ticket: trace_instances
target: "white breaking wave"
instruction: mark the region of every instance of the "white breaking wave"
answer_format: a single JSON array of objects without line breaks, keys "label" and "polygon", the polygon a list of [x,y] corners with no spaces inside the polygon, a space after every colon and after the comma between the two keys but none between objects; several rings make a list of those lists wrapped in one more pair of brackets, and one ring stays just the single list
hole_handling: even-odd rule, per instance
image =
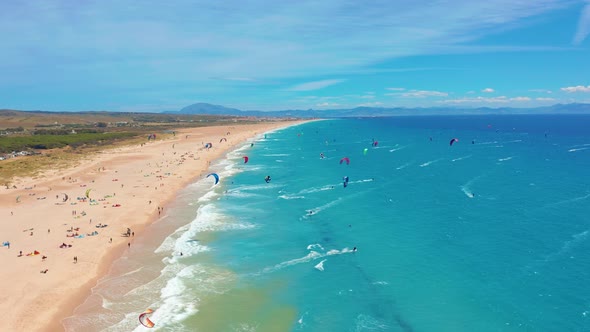
[{"label": "white breaking wave", "polygon": [[366,183],[368,182],[372,182],[375,180],[372,178],[370,179],[364,179],[353,181],[349,181],[349,184]]},{"label": "white breaking wave", "polygon": [[440,159],[436,159],[434,160],[428,161],[418,166],[422,167],[426,167],[430,165],[443,159],[444,158],[438,158]]},{"label": "white breaking wave", "polygon": [[403,147],[397,147],[389,150],[389,152],[393,152],[406,148],[406,146],[401,146]]},{"label": "white breaking wave", "polygon": [[311,244],[307,246],[307,250],[312,250],[317,249],[324,250],[324,248],[320,245],[322,244]]},{"label": "white breaking wave", "polygon": [[501,158],[498,159],[498,161],[503,162],[503,161],[507,161],[513,159],[512,155],[511,157]]},{"label": "white breaking wave", "polygon": [[467,188],[465,187],[463,187],[461,188],[463,192],[464,192],[466,196],[470,198],[474,198],[474,194]]},{"label": "white breaking wave", "polygon": [[462,191],[466,196],[470,198],[474,198],[475,196],[471,188],[472,184],[483,176],[484,175],[479,175],[468,181],[468,182],[461,186],[460,187]]},{"label": "white breaking wave", "polygon": [[329,190],[331,190],[335,189],[334,186],[335,185],[324,185],[326,186],[319,187],[315,187],[303,189],[297,193],[297,195],[313,193]]},{"label": "white breaking wave", "polygon": [[579,144],[571,146],[571,148],[583,147],[590,146],[590,143],[585,143],[583,144]]},{"label": "white breaking wave", "polygon": [[327,209],[334,206],[342,201],[342,198],[339,198],[335,200],[327,203],[321,206],[320,206],[307,210],[308,213],[303,217],[306,218],[309,216],[318,214],[318,213]]},{"label": "white breaking wave", "polygon": [[577,148],[569,149],[568,152],[574,152],[581,151],[585,150],[590,149],[590,147],[584,147],[582,148]]},{"label": "white breaking wave", "polygon": [[287,200],[298,199],[303,199],[306,197],[304,196],[293,196],[285,195],[282,195],[278,196],[279,198]]},{"label": "white breaking wave", "polygon": [[325,259],[321,261],[316,265],[315,266],[316,269],[323,272],[324,270],[324,262],[328,261],[326,260],[328,259]]},{"label": "white breaking wave", "polygon": [[452,162],[463,160],[471,157],[473,155],[469,155],[461,157],[453,159],[452,158]]},{"label": "white breaking wave", "polygon": [[405,168],[409,166],[410,164],[411,166],[411,163],[407,163],[405,164],[400,166],[396,168],[396,170],[400,170]]},{"label": "white breaking wave", "polygon": [[[181,253],[185,256],[194,255],[198,253],[210,250],[209,248],[199,243],[198,239],[199,233],[207,231],[224,231],[248,229],[253,229],[255,225],[248,223],[235,221],[228,218],[224,215],[218,212],[215,205],[211,204],[206,204],[199,207],[196,218],[189,224],[178,228],[174,233],[167,237],[155,251],[155,253],[172,253],[176,254]],[[167,259],[178,259],[175,255],[173,258],[164,258]]]},{"label": "white breaking wave", "polygon": [[342,250],[338,250],[334,249],[329,251],[325,253],[321,253],[314,251],[310,251],[306,256],[279,263],[271,267],[267,267],[262,270],[262,273],[268,273],[272,272],[291,266],[312,261],[318,259],[328,256],[338,255],[351,253],[355,252],[351,249],[347,248],[343,248]]}]

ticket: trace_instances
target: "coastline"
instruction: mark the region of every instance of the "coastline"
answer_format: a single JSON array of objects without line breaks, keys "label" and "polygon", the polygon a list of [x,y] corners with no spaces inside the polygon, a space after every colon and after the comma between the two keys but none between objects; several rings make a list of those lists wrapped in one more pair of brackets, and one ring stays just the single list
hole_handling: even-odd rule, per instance
[{"label": "coastline", "polygon": [[[0,263],[8,268],[0,271],[3,281],[0,306],[7,318],[0,325],[1,330],[53,331],[64,330],[61,321],[73,313],[74,309],[91,294],[91,288],[109,271],[111,264],[127,250],[133,250],[133,237],[158,218],[158,212],[182,189],[204,174],[212,161],[220,158],[239,144],[258,134],[306,122],[300,120],[259,123],[248,125],[180,129],[173,138],[110,150],[91,157],[71,169],[46,171],[42,180],[35,178],[18,179],[14,183],[18,189],[0,189],[0,208],[2,241],[10,241],[11,249],[1,248]],[[202,149],[204,142],[213,142],[213,147],[207,150]],[[132,230],[133,236],[121,236],[127,228]],[[33,256],[25,255],[36,250],[41,254]],[[109,225],[105,228],[96,228],[99,223]],[[84,238],[67,237],[76,233]],[[60,248],[61,242],[72,247]],[[22,257],[17,257],[20,250],[24,253]],[[96,230],[99,235],[90,236]],[[70,199],[64,201],[66,193]]]}]

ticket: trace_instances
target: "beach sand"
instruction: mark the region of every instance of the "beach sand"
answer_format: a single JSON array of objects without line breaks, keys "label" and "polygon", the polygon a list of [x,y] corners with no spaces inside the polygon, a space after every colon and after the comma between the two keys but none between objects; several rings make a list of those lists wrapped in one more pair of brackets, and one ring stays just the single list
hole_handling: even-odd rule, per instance
[{"label": "beach sand", "polygon": [[[174,198],[177,192],[198,178],[206,176],[208,167],[212,161],[221,157],[232,148],[257,134],[297,123],[282,121],[243,125],[179,129],[174,137],[147,141],[143,144],[107,150],[88,158],[77,166],[69,169],[44,171],[39,177],[17,179],[10,184],[17,187],[8,189],[3,185],[0,189],[0,242],[10,242],[10,246],[0,246],[0,310],[4,317],[0,322],[0,331],[63,331],[61,320],[70,315],[76,307],[84,301],[99,278],[107,273],[112,261],[128,250],[133,250],[134,237],[157,218],[168,201]],[[206,142],[212,142],[213,148],[203,149]],[[28,256],[36,251],[40,254]]]}]

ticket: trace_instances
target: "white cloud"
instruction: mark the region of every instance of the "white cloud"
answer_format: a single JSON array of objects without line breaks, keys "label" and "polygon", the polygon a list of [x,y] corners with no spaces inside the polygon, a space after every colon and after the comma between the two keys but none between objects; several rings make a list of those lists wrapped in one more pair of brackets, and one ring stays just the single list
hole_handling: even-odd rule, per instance
[{"label": "white cloud", "polygon": [[379,102],[366,102],[368,103],[363,103],[356,105],[359,107],[379,107],[383,106],[383,103]]},{"label": "white cloud", "polygon": [[495,92],[495,90],[491,88],[486,88],[480,91],[486,93],[491,93]]},{"label": "white cloud", "polygon": [[314,106],[319,107],[332,107],[339,106],[341,105],[337,103],[323,102],[321,103],[319,103]]},{"label": "white cloud", "polygon": [[[23,91],[48,91],[45,97],[33,98],[40,104],[56,100],[73,100],[70,95],[77,93],[84,104],[109,105],[100,95],[123,95],[120,91],[128,88],[150,97],[150,92],[167,90],[166,94],[174,99],[187,98],[186,94],[169,87],[192,86],[199,95],[225,97],[233,93],[252,98],[257,92],[265,102],[282,100],[283,96],[269,93],[270,89],[255,91],[228,90],[224,84],[237,85],[231,82],[213,82],[208,78],[216,77],[245,82],[252,78],[258,82],[297,80],[302,83],[320,77],[343,77],[352,72],[387,71],[383,64],[392,59],[423,55],[524,50],[543,51],[555,47],[508,45],[483,45],[475,42],[487,36],[514,29],[530,18],[577,5],[579,1],[565,0],[518,0],[471,1],[463,0],[433,1],[379,1],[372,3],[338,0],[269,2],[264,0],[240,1],[235,0],[219,1],[212,5],[205,1],[181,0],[170,2],[146,0],[139,3],[131,0],[74,1],[66,0],[0,1],[0,34],[2,38],[2,50],[0,54],[1,90],[18,82]],[[310,82],[293,87],[293,91],[310,91],[331,85]],[[115,103],[155,103],[157,98],[120,98]],[[579,36],[584,35],[585,24],[579,27]],[[19,100],[32,100],[29,94]]]},{"label": "white cloud", "polygon": [[288,89],[288,90],[293,91],[309,91],[322,89],[327,87],[333,85],[343,82],[345,80],[339,79],[332,79],[328,80],[323,80],[304,83],[296,85]]},{"label": "white cloud", "polygon": [[531,89],[527,91],[538,93],[542,93],[551,94],[552,92],[552,90],[542,89]]},{"label": "white cloud", "polygon": [[403,97],[414,97],[418,98],[431,97],[444,97],[448,96],[448,93],[444,92],[437,91],[417,90],[410,90],[410,91],[399,94]]},{"label": "white cloud", "polygon": [[590,1],[586,1],[587,5],[583,9],[580,15],[576,32],[573,39],[573,44],[578,45],[582,43],[590,33]]},{"label": "white cloud", "polygon": [[539,97],[534,99],[537,101],[555,101],[555,99],[554,98],[544,97]]},{"label": "white cloud", "polygon": [[581,92],[590,92],[590,85],[586,86],[579,85],[577,86],[561,88],[560,90],[564,91],[568,93]]},{"label": "white cloud", "polygon": [[441,103],[456,104],[504,104],[512,102],[528,102],[533,100],[529,97],[525,96],[519,96],[510,98],[506,96],[490,97],[485,97],[480,96],[476,97],[468,97],[453,99],[445,100]]},{"label": "white cloud", "polygon": [[519,96],[517,97],[510,98],[510,101],[515,101],[522,102],[531,101],[531,99],[532,98],[528,97]]},{"label": "white cloud", "polygon": [[462,104],[471,103],[475,104],[480,103],[505,103],[509,102],[509,98],[505,96],[491,97],[483,97],[479,96],[477,97],[469,97],[454,99],[446,100],[442,101],[443,103],[458,104]]},{"label": "white cloud", "polygon": [[404,88],[396,87],[392,87],[390,88],[386,88],[386,90],[395,91],[403,91],[406,89]]},{"label": "white cloud", "polygon": [[376,96],[372,94],[366,94],[368,95],[363,95],[359,97],[362,99],[374,99]]}]

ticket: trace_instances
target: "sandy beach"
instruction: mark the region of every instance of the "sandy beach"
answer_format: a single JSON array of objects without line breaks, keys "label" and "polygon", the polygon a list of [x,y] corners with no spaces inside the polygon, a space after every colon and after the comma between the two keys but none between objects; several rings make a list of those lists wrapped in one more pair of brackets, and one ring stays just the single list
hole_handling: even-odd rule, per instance
[{"label": "sandy beach", "polygon": [[[175,137],[147,141],[143,144],[108,150],[90,157],[73,168],[61,170],[48,170],[36,178],[15,179],[8,190],[4,185],[0,189],[0,241],[4,244],[0,249],[0,280],[0,310],[5,318],[0,321],[0,331],[63,331],[60,321],[69,315],[88,295],[98,279],[107,272],[112,261],[128,250],[133,250],[134,239],[145,227],[155,220],[178,191],[199,177],[206,176],[209,164],[237,145],[256,135],[274,129],[291,125],[296,122],[268,122],[249,125],[206,127],[177,130]],[[207,142],[212,142],[212,148],[204,148]]]}]

